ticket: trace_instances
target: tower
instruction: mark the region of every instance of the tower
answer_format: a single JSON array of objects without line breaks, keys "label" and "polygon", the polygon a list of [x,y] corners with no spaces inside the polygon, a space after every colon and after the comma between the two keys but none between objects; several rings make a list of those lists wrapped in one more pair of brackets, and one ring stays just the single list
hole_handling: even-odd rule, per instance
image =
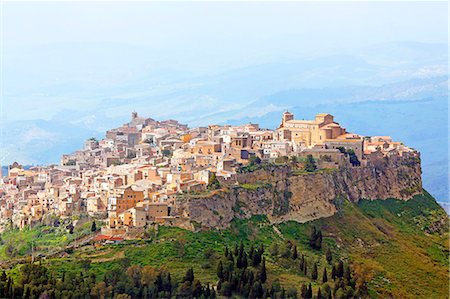
[{"label": "tower", "polygon": [[282,116],[282,120],[281,127],[285,126],[285,124],[286,122],[294,119],[294,115],[288,111],[287,111],[285,112],[284,112]]}]

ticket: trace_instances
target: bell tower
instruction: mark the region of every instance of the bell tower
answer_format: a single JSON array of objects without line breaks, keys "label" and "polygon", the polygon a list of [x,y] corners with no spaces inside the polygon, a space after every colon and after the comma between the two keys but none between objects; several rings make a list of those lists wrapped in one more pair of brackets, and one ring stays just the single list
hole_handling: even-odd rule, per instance
[{"label": "bell tower", "polygon": [[287,111],[283,113],[281,127],[284,127],[286,122],[294,119],[294,115],[288,111]]}]

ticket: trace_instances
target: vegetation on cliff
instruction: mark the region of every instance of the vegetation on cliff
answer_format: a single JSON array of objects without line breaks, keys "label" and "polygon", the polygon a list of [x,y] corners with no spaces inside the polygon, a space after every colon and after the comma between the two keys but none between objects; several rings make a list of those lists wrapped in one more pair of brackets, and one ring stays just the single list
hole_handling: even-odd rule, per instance
[{"label": "vegetation on cliff", "polygon": [[[392,200],[378,201],[362,201],[357,204],[344,201],[334,216],[302,224],[292,221],[272,226],[265,216],[255,216],[248,220],[235,219],[229,229],[192,232],[176,228],[161,227],[156,231],[148,231],[145,238],[114,245],[96,247],[89,245],[44,259],[35,258],[35,263],[44,266],[55,279],[60,280],[64,277],[78,277],[81,271],[85,277],[95,277],[95,283],[101,283],[111,271],[124,270],[135,265],[151,267],[157,274],[170,272],[172,281],[180,286],[188,269],[193,268],[195,279],[201,281],[202,287],[218,285],[217,266],[224,259],[226,244],[230,249],[242,241],[247,253],[252,243],[255,249],[263,245],[266,271],[269,283],[276,282],[287,292],[291,288],[295,288],[300,299],[305,285],[307,293],[311,283],[311,292],[316,296],[320,287],[323,296],[323,277],[326,270],[329,285],[334,293],[333,264],[336,272],[339,268],[338,261],[351,266],[351,277],[366,282],[367,291],[370,297],[378,298],[391,297],[416,298],[445,298],[448,294],[448,219],[445,213],[430,195],[426,194],[407,201]],[[2,233],[1,251],[14,240],[31,232]],[[19,284],[23,264],[18,264],[6,273],[15,284]],[[321,236],[320,248],[315,246],[319,231]],[[34,228],[32,232],[42,229],[41,233],[48,227]],[[302,259],[306,265],[306,271],[301,267]],[[333,295],[337,297],[347,294],[342,292]],[[86,230],[91,229],[88,222]]]}]

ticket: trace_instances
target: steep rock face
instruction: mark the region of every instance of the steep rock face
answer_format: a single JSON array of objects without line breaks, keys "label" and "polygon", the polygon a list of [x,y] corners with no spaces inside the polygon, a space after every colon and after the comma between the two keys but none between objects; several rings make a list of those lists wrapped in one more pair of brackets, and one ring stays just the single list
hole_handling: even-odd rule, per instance
[{"label": "steep rock face", "polygon": [[250,173],[238,174],[236,184],[231,186],[226,190],[200,196],[194,195],[188,195],[180,197],[174,215],[188,215],[193,222],[205,228],[227,228],[234,217],[245,218],[261,214],[267,215],[271,222],[280,222],[290,220],[304,222],[324,217],[328,217],[336,213],[339,201],[347,199],[355,203],[361,199],[380,200],[391,198],[407,200],[413,196],[422,192],[421,171],[419,153],[414,153],[401,156],[395,155],[384,157],[374,155],[369,158],[365,167],[353,167],[349,166],[335,171],[327,171],[308,174],[295,172],[293,165],[270,165]]}]

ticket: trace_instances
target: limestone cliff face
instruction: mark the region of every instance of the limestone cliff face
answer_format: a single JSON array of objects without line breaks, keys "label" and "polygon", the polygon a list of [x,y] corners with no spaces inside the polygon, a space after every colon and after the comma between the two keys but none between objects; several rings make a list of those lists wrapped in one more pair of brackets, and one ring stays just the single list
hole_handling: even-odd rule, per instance
[{"label": "limestone cliff face", "polygon": [[304,222],[333,215],[337,210],[336,203],[345,198],[355,203],[361,199],[380,200],[391,198],[407,200],[413,196],[422,192],[420,159],[418,153],[400,156],[396,155],[388,157],[373,156],[368,159],[366,167],[348,167],[333,171],[318,172],[310,174],[300,173],[291,165],[271,165],[250,173],[238,174],[235,184],[223,190],[200,196],[192,195],[181,196],[173,213],[177,215],[188,215],[195,224],[204,228],[227,228],[234,217],[245,218],[262,214],[267,215],[271,222],[280,222],[290,220]]}]

